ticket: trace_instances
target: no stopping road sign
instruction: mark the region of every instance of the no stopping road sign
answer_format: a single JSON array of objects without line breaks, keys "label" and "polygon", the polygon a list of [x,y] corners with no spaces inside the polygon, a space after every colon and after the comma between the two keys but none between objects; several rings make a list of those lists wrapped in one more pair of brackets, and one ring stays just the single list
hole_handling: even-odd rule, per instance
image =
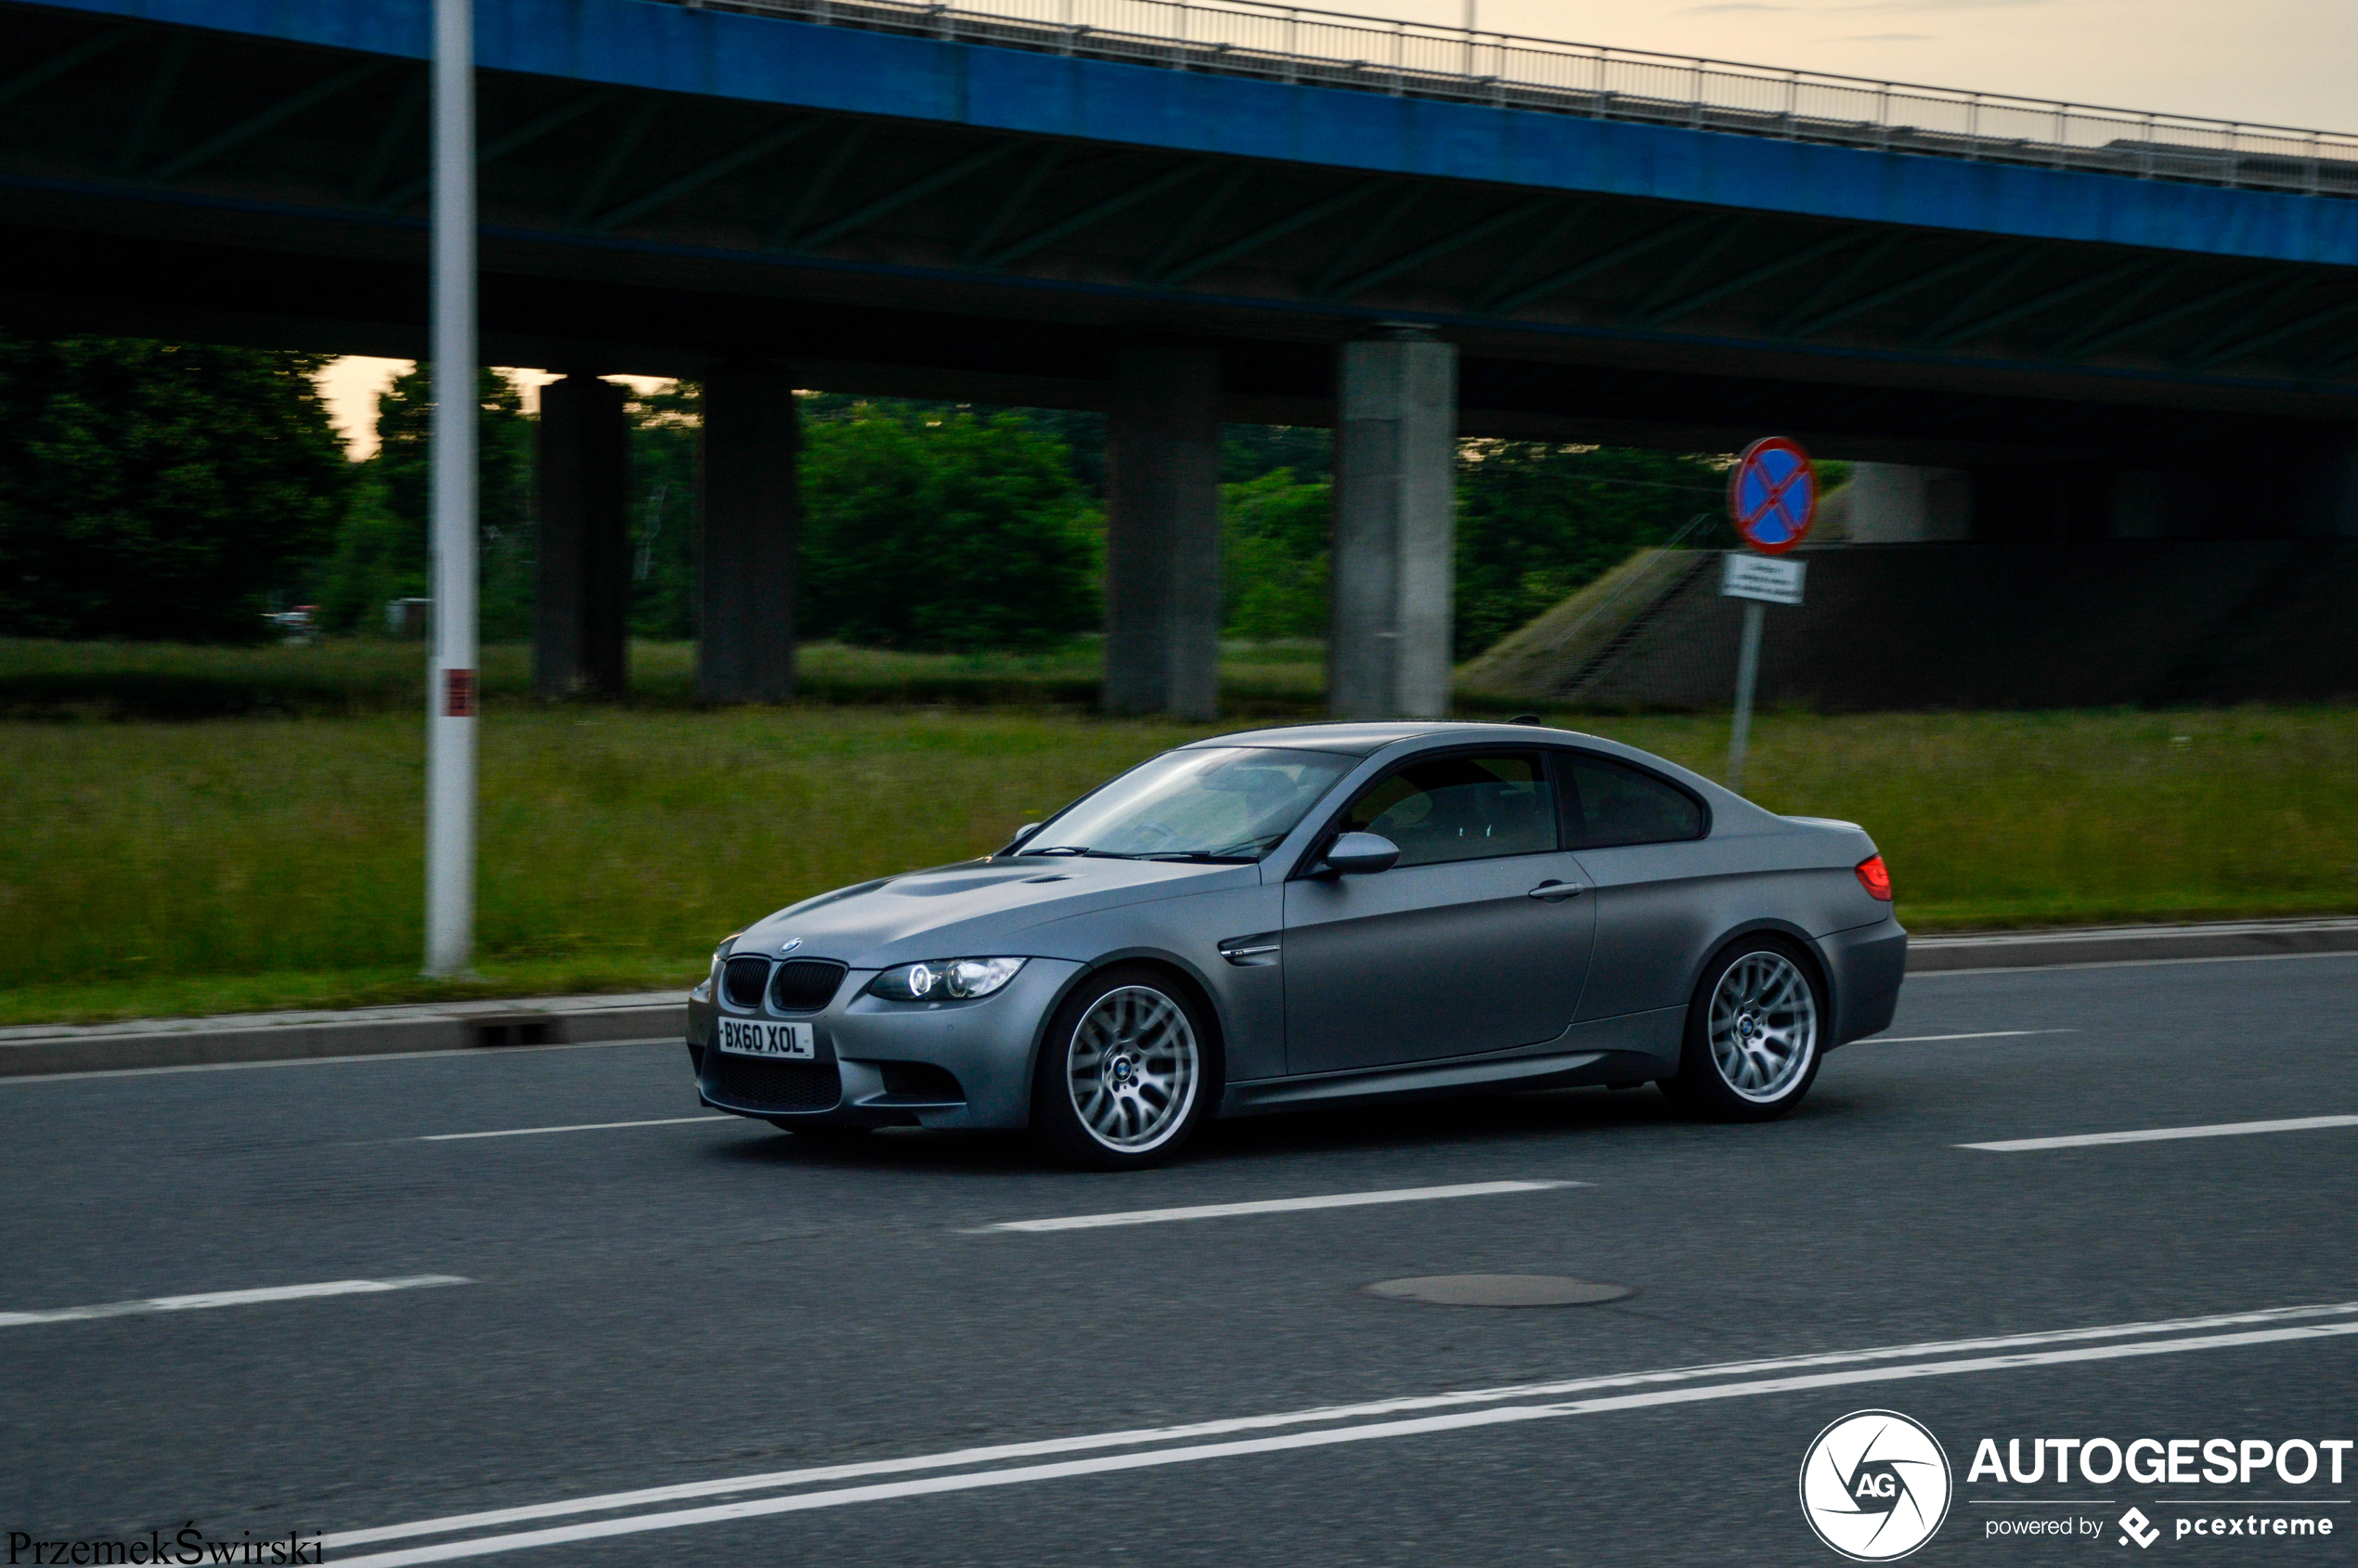
[{"label": "no stopping road sign", "polygon": [[1805,538],[1814,519],[1818,499],[1814,470],[1807,453],[1797,444],[1783,437],[1768,437],[1756,441],[1743,451],[1730,475],[1728,510],[1736,528],[1754,548],[1772,555],[1791,551]]}]

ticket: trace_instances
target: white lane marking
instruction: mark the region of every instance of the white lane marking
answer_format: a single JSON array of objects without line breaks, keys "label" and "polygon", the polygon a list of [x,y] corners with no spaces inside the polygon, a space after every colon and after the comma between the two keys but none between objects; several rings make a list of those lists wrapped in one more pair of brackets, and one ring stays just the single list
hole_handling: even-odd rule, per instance
[{"label": "white lane marking", "polygon": [[1591,1185],[1580,1182],[1505,1180],[1488,1182],[1133,1211],[1000,1223],[975,1228],[969,1234],[1002,1232],[1047,1232],[1474,1197],[1565,1188]]},{"label": "white lane marking", "polygon": [[712,1115],[587,1124],[577,1124],[425,1135],[416,1141],[454,1141],[628,1128],[672,1125],[743,1120],[731,1115]]},{"label": "white lane marking", "polygon": [[471,1283],[465,1276],[426,1275],[386,1279],[349,1279],[301,1285],[160,1297],[40,1311],[0,1313],[0,1328],[155,1313],[165,1313],[343,1295],[372,1293]]},{"label": "white lane marking", "polygon": [[1960,1147],[2005,1152],[2275,1133],[2358,1126],[2358,1115],[2330,1115],[2314,1117],[2214,1124],[1960,1144]]},{"label": "white lane marking", "polygon": [[468,1047],[446,1050],[373,1053],[190,1064],[142,1068],[0,1075],[0,1087],[104,1079],[304,1067],[331,1066],[518,1055],[525,1053],[583,1050],[616,1046],[680,1045],[677,1035],[638,1039],[526,1045]]},{"label": "white lane marking", "polygon": [[1944,1042],[2059,1034],[2079,1031],[2073,1029],[2041,1029],[2038,1030],[2014,1030],[1905,1037],[1872,1036],[1858,1041],[1853,1043],[1901,1043]]},{"label": "white lane marking", "polygon": [[693,1482],[346,1532],[324,1537],[323,1546],[336,1548],[499,1526],[536,1520],[815,1483],[973,1465],[1099,1449],[1173,1443],[1291,1425],[1322,1424],[1462,1406],[1548,1397],[1594,1390],[1756,1376],[1854,1363],[2025,1349],[2031,1346],[2281,1324],[2322,1317],[2358,1316],[2358,1301],[2219,1315],[1714,1364],[1387,1399],[1366,1403],[968,1448],[940,1453]]},{"label": "white lane marking", "polygon": [[342,1560],[346,1568],[390,1568],[499,1553],[529,1548],[855,1504],[1345,1444],[1399,1438],[1549,1419],[1833,1387],[2358,1335],[2358,1323],[2341,1323],[2183,1339],[2089,1346],[1952,1361],[1923,1362],[1613,1395],[1548,1405],[1507,1406],[1220,1443],[1188,1445],[1007,1469],[908,1480],[640,1515],[424,1546]]}]

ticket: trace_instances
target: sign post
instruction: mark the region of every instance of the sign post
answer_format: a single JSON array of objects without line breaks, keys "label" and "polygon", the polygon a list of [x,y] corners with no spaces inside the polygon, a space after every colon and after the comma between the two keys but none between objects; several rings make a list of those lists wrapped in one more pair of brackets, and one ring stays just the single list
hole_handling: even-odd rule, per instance
[{"label": "sign post", "polygon": [[430,976],[463,975],[471,965],[475,878],[476,721],[478,713],[476,566],[476,434],[479,402],[476,385],[474,134],[472,0],[436,0],[434,8],[431,327],[432,386],[430,494],[433,596],[428,682],[425,973]]},{"label": "sign post", "polygon": [[1765,603],[1800,605],[1807,563],[1781,558],[1804,540],[1814,520],[1818,498],[1814,469],[1805,449],[1781,436],[1757,440],[1743,451],[1730,475],[1728,505],[1732,523],[1756,554],[1732,551],[1723,556],[1722,595],[1745,600],[1726,785],[1741,793],[1756,692]]}]

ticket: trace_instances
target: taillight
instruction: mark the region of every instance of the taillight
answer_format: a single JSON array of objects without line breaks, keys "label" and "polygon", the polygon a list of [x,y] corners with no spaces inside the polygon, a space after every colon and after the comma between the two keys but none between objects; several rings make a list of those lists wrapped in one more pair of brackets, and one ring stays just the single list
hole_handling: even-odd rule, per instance
[{"label": "taillight", "polygon": [[1889,872],[1882,857],[1878,854],[1858,864],[1854,871],[1860,884],[1871,896],[1882,901],[1892,901],[1894,895]]}]

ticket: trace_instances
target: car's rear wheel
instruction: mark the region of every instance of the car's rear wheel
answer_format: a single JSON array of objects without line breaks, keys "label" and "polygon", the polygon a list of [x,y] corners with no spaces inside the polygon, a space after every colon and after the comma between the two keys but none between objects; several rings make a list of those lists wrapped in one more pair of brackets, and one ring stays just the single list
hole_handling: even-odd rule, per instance
[{"label": "car's rear wheel", "polygon": [[1683,1109],[1721,1120],[1760,1121],[1784,1115],[1806,1095],[1819,1068],[1826,1004],[1815,969],[1794,945],[1775,937],[1757,937],[1732,942],[1707,966],[1690,1006],[1679,1070],[1661,1087]]},{"label": "car's rear wheel", "polygon": [[1121,965],[1088,979],[1065,1000],[1051,1021],[1035,1072],[1032,1121],[1035,1137],[1059,1160],[1098,1169],[1135,1169],[1160,1163],[1174,1155],[1199,1124],[1216,1094],[1216,1067],[1210,1037],[1193,999],[1166,975],[1149,968]]}]

